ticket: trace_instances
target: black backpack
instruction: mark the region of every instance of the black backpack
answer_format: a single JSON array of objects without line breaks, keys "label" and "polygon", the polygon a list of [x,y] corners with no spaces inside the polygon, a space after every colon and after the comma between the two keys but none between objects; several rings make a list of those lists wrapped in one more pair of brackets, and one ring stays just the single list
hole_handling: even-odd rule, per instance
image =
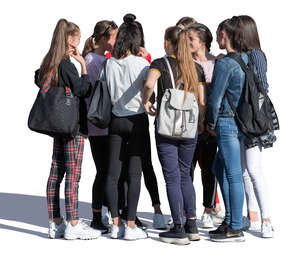
[{"label": "black backpack", "polygon": [[279,129],[279,123],[278,118],[273,105],[271,101],[263,87],[261,82],[258,78],[254,71],[254,65],[252,59],[248,54],[248,65],[246,65],[242,58],[240,54],[234,53],[230,53],[225,56],[232,58],[239,64],[241,68],[245,73],[245,82],[241,96],[237,107],[236,109],[231,100],[227,91],[225,94],[230,105],[235,115],[235,119],[239,128],[243,133],[246,137],[251,138],[261,136],[266,134],[272,131]]}]

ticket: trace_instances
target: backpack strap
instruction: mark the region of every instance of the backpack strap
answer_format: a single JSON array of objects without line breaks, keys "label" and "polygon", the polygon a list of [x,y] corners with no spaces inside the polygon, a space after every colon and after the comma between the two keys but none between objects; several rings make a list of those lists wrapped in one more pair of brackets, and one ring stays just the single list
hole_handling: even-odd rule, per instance
[{"label": "backpack strap", "polygon": [[170,74],[171,80],[172,85],[174,89],[176,89],[175,84],[175,82],[172,69],[171,70],[171,66],[169,62],[169,61],[165,55],[164,57],[163,57],[166,63]]},{"label": "backpack strap", "polygon": [[231,52],[229,53],[224,57],[228,57],[235,60],[240,66],[242,70],[246,73],[249,70],[249,66],[248,68],[241,56],[242,55],[235,52]]}]

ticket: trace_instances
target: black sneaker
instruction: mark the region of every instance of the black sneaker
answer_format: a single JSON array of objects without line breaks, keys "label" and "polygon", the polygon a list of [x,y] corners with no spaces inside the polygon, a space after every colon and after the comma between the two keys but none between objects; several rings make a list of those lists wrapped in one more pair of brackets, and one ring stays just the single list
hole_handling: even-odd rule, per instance
[{"label": "black sneaker", "polygon": [[213,230],[209,231],[209,235],[211,239],[217,236],[218,237],[220,235],[226,234],[228,226],[228,224],[223,221],[219,227],[215,230]]},{"label": "black sneaker", "polygon": [[197,224],[196,223],[196,219],[187,219],[184,227],[185,231],[188,236],[190,241],[196,241],[200,240],[200,236],[198,232]]},{"label": "black sneaker", "polygon": [[233,228],[228,227],[226,233],[219,234],[214,236],[215,237],[211,237],[211,240],[215,242],[241,242],[245,241],[244,235],[242,229],[237,230],[231,229]]},{"label": "black sneaker", "polygon": [[89,225],[93,228],[101,231],[102,234],[106,234],[111,232],[111,228],[107,226],[104,225],[100,219],[100,221],[96,220],[92,220],[91,224]]},{"label": "black sneaker", "polygon": [[147,225],[141,222],[137,216],[136,217],[135,222],[136,226],[142,229],[142,230],[146,230],[147,229]]},{"label": "black sneaker", "polygon": [[159,233],[159,237],[162,242],[180,245],[186,245],[190,243],[189,237],[188,236],[185,232],[185,229],[179,224],[174,224],[174,227],[172,228],[167,232],[165,232]]}]

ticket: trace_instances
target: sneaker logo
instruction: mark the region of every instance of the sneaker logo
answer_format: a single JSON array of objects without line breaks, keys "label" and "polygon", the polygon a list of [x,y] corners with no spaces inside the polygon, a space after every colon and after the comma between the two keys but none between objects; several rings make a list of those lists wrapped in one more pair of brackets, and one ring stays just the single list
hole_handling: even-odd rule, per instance
[{"label": "sneaker logo", "polygon": [[233,234],[229,232],[227,232],[226,235],[226,237],[234,237],[238,235],[234,234]]}]

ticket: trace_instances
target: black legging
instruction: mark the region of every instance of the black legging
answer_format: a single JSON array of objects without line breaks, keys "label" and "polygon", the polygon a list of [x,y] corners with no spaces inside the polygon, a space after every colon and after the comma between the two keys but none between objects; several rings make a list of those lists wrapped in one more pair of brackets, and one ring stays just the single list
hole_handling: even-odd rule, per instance
[{"label": "black legging", "polygon": [[139,200],[141,180],[142,163],[141,159],[145,150],[145,140],[149,122],[146,114],[140,114],[138,115],[123,117],[117,117],[113,115],[110,125],[109,132],[109,159],[107,179],[105,189],[108,205],[111,212],[112,218],[119,217],[118,186],[119,179],[121,175],[122,166],[125,162],[129,165],[125,176],[128,182],[128,191],[127,195],[128,211],[128,220],[135,220],[138,201]]},{"label": "black legging", "polygon": [[[143,156],[142,159],[142,170],[144,178],[145,185],[149,194],[150,194],[151,199],[152,203],[152,206],[159,204],[160,206],[160,201],[157,181],[155,173],[153,167],[152,162],[151,151],[151,147],[150,134],[148,129],[147,134],[145,139],[146,139],[145,151]],[[128,188],[128,184],[126,179],[127,175],[126,175],[128,167],[127,163],[123,163],[122,172],[122,174],[119,180],[119,209],[124,209],[127,207],[126,198]]]},{"label": "black legging", "polygon": [[[216,138],[210,135],[205,136],[202,134],[198,140],[193,159],[190,173],[193,181],[194,177],[194,172],[198,159],[200,165],[202,177],[203,191],[203,206],[206,208],[214,208],[215,206],[216,199],[217,181],[215,176],[212,172],[212,167],[214,159],[216,154],[217,148]],[[209,132],[204,132],[207,133]]]},{"label": "black legging", "polygon": [[92,208],[95,209],[101,209],[103,204],[104,205],[108,205],[107,204],[105,200],[105,185],[107,173],[108,163],[108,136],[90,136],[89,139],[92,154],[94,162],[96,167],[96,171],[97,171],[93,185],[92,192]]}]

